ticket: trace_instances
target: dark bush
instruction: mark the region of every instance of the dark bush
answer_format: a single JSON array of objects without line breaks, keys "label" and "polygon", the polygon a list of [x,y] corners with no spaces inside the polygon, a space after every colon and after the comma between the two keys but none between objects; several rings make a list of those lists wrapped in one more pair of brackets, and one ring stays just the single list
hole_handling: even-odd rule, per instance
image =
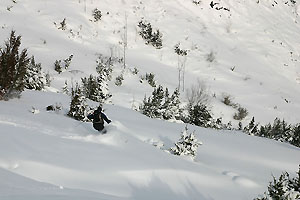
[{"label": "dark bush", "polygon": [[0,49],[0,100],[7,100],[14,97],[19,97],[25,86],[25,81],[24,81],[28,63],[29,63],[29,59],[27,56],[27,50],[23,49],[19,54],[19,50],[21,43],[21,36],[16,36],[14,31],[12,31],[9,38],[5,43],[5,47]]}]

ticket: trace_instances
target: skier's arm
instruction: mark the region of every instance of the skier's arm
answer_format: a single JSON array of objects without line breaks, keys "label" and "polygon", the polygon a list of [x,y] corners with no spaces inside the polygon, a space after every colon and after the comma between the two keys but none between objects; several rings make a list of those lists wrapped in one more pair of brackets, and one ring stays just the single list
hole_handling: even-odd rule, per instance
[{"label": "skier's arm", "polygon": [[102,112],[102,116],[105,121],[109,124],[111,121],[111,120],[107,118],[107,116],[103,113]]},{"label": "skier's arm", "polygon": [[90,114],[86,117],[90,120],[94,119],[94,114],[92,113],[93,114]]}]

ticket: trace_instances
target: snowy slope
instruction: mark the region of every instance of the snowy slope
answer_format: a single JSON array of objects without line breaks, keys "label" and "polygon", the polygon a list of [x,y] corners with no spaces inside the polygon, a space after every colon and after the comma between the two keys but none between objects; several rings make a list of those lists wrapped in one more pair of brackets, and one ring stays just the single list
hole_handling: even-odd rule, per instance
[{"label": "snowy slope", "polygon": [[[80,123],[65,116],[68,106],[69,97],[53,93],[26,91],[21,98],[1,103],[0,126],[0,146],[1,186],[0,199],[32,199],[33,197],[43,199],[60,199],[60,195],[66,197],[61,199],[72,199],[72,194],[94,199],[125,199],[251,199],[264,192],[272,174],[277,176],[284,170],[294,174],[300,161],[300,153],[299,148],[267,139],[248,136],[240,132],[216,131],[190,126],[190,131],[195,130],[197,138],[202,141],[203,145],[199,147],[195,161],[185,158],[174,156],[165,151],[174,145],[185,125],[150,119],[134,111],[116,106],[105,106],[106,113],[114,122],[108,126],[108,135],[97,135],[90,123]],[[45,111],[45,107],[55,101],[62,103],[64,109],[58,113]],[[40,111],[35,114],[30,112],[32,106]],[[161,150],[152,144],[164,144]],[[35,182],[21,176],[45,183]],[[69,190],[64,188],[72,188],[77,190]],[[44,185],[49,183],[54,185]]]},{"label": "snowy slope", "polygon": [[[179,42],[182,49],[189,49],[186,64],[185,91],[200,78],[209,87],[212,98],[211,105],[215,117],[223,117],[224,121],[233,121],[234,109],[221,103],[223,93],[230,94],[236,102],[248,109],[249,115],[243,122],[247,122],[253,116],[260,123],[272,122],[275,117],[285,118],[290,123],[300,122],[300,108],[299,27],[298,4],[266,0],[260,2],[243,0],[219,0],[217,7],[229,8],[230,12],[223,9],[219,10],[210,7],[210,1],[202,1],[198,6],[187,0],[164,1],[160,0],[143,1],[129,0],[46,0],[40,1],[24,0],[14,3],[10,0],[0,0],[0,47],[12,29],[22,36],[22,46],[41,63],[44,71],[52,75],[52,85],[43,92],[25,91],[21,98],[0,103],[0,199],[11,200],[51,199],[55,200],[88,199],[176,199],[180,200],[201,199],[226,199],[231,200],[252,199],[265,191],[272,175],[278,176],[283,170],[294,174],[300,162],[300,153],[299,148],[267,139],[248,136],[240,132],[209,130],[197,127],[189,126],[191,131],[195,130],[197,138],[204,143],[199,148],[195,161],[185,158],[174,156],[165,151],[174,145],[185,125],[150,119],[132,110],[136,106],[143,100],[145,94],[149,95],[153,89],[149,85],[139,82],[139,76],[153,71],[158,83],[168,87],[172,92],[178,85],[177,56],[172,48]],[[137,76],[125,70],[123,86],[117,87],[111,81],[110,88],[113,95],[111,103],[105,106],[107,115],[114,121],[108,127],[108,135],[96,135],[91,124],[78,122],[65,116],[69,106],[70,98],[60,92],[66,79],[70,83],[90,74],[96,74],[96,60],[98,55],[123,57],[122,45],[125,21],[127,15],[128,36],[127,59],[127,69],[137,68],[140,72]],[[137,32],[137,24],[143,17],[163,33],[163,48],[158,50],[146,45]],[[54,70],[54,60],[67,58],[71,54],[75,55],[68,71],[58,74]],[[92,10],[96,7],[102,11],[102,21],[92,23]],[[59,103],[64,109],[56,113],[44,111],[47,105]],[[58,30],[54,23],[59,24],[65,17],[67,24],[67,31]],[[118,65],[114,70],[114,77],[120,74],[123,69]],[[207,61],[207,56],[211,53],[216,57],[212,62]],[[35,114],[31,113],[32,106],[40,111]],[[152,144],[164,144],[161,150]],[[182,92],[183,101],[186,95]]]},{"label": "snowy slope", "polygon": [[12,173],[0,167],[0,175],[1,179],[6,181],[1,181],[0,186],[1,200],[16,200],[20,199],[27,200],[51,200],[55,199],[64,200],[76,199],[81,200],[81,199],[96,200],[102,199],[109,200],[107,199],[116,200],[120,198],[111,197],[111,196],[93,192],[87,191],[70,189],[40,182],[38,182],[28,178]]}]

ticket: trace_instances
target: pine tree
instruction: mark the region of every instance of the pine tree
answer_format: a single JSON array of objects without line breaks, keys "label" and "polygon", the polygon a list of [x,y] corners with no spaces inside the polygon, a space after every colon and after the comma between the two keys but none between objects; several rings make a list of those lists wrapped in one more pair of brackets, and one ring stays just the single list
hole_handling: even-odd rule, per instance
[{"label": "pine tree", "polygon": [[46,84],[46,78],[44,74],[41,70],[41,63],[36,63],[34,57],[35,56],[32,56],[28,65],[25,77],[25,88],[32,90],[42,90]]},{"label": "pine tree", "polygon": [[180,107],[180,103],[181,103],[179,98],[180,94],[179,90],[177,87],[170,98],[168,92],[167,87],[166,90],[165,99],[164,106],[164,119],[172,119],[181,120],[181,116],[182,110]]},{"label": "pine tree", "polygon": [[138,27],[140,28],[139,35],[145,40],[145,44],[151,44],[153,46],[158,49],[162,48],[162,35],[159,30],[156,30],[156,32],[153,32],[153,30],[151,24],[146,22],[142,20],[138,23]]},{"label": "pine tree", "polygon": [[188,110],[189,113],[189,117],[188,122],[197,126],[206,127],[210,126],[209,125],[210,120],[211,122],[212,117],[206,105],[202,104],[197,104],[195,105],[189,105]]},{"label": "pine tree", "polygon": [[87,78],[86,77],[82,78],[82,85],[83,93],[87,99],[88,98],[94,101],[103,103],[103,102],[111,96],[108,91],[108,88],[106,82],[103,82],[103,79],[101,79],[101,76],[93,77],[95,76],[91,75]]},{"label": "pine tree", "polygon": [[69,91],[70,92],[68,87],[68,83],[66,80],[62,89],[62,92],[65,94],[69,95]]},{"label": "pine tree", "polygon": [[155,74],[151,73],[148,74],[147,72],[145,78],[147,80],[150,86],[155,87],[156,87]]},{"label": "pine tree", "polygon": [[99,55],[98,59],[96,61],[97,67],[96,65],[96,70],[97,72],[100,76],[102,80],[106,82],[111,80],[112,76],[113,68],[113,61],[111,57],[106,57],[102,55]]},{"label": "pine tree", "polygon": [[56,60],[54,64],[54,67],[55,71],[56,71],[60,74],[62,71],[61,60]]},{"label": "pine tree", "polygon": [[169,88],[166,88],[164,94],[164,101],[161,107],[163,114],[163,118],[166,120],[168,120],[172,118],[172,114],[170,110],[171,99],[170,96],[168,89]]},{"label": "pine tree", "polygon": [[145,21],[141,20],[138,24],[138,26],[140,29],[139,33],[144,40],[145,40],[146,44],[149,44],[152,36],[152,27],[150,23],[146,23]]},{"label": "pine tree", "polygon": [[155,118],[162,118],[163,114],[163,110],[162,108],[164,97],[164,91],[162,86],[160,84],[152,93],[152,95],[150,99],[150,108],[151,112]]},{"label": "pine tree", "polygon": [[[300,124],[296,124],[298,125],[295,125],[292,132],[292,136],[293,136],[291,141],[289,142],[292,144],[298,147],[300,147]],[[300,170],[299,171],[300,173]]]},{"label": "pine tree", "polygon": [[122,85],[124,78],[123,74],[120,74],[120,75],[116,77],[115,84],[115,85],[120,86]]},{"label": "pine tree", "polygon": [[68,28],[67,27],[66,19],[65,17],[61,23],[60,21],[60,27],[57,28],[60,29],[64,31]]},{"label": "pine tree", "polygon": [[238,125],[238,130],[243,130],[243,127],[242,122],[239,122]]},{"label": "pine tree", "polygon": [[171,153],[175,155],[184,156],[190,156],[193,158],[195,158],[197,154],[197,149],[202,143],[197,140],[195,136],[194,132],[190,133],[188,133],[188,127],[186,126],[184,131],[182,132],[181,137],[178,142],[175,143],[175,147],[172,147],[170,150]]},{"label": "pine tree", "polygon": [[300,167],[299,165],[299,170],[296,177],[292,179],[291,179],[289,174],[286,172],[282,173],[278,180],[274,177],[273,178],[273,182],[270,182],[267,193],[266,191],[264,195],[264,196],[260,198],[256,198],[255,200],[299,200],[300,198]]},{"label": "pine tree", "polygon": [[163,88],[160,84],[158,87],[153,90],[151,97],[148,97],[148,98],[145,96],[143,103],[140,107],[141,112],[145,115],[151,118],[162,118],[163,114],[163,108],[164,92]]},{"label": "pine tree", "polygon": [[54,68],[56,72],[57,71],[59,74],[68,69],[70,65],[73,58],[73,54],[71,54],[68,58],[64,59],[63,62],[60,60],[56,60],[54,64]]},{"label": "pine tree", "polygon": [[158,87],[153,90],[152,94],[148,99],[145,95],[145,97],[141,106],[140,107],[141,112],[145,115],[152,118],[159,118],[167,120],[171,119],[175,119],[179,120],[181,119],[181,115],[182,109],[180,109],[179,91],[177,88],[174,92],[170,98],[170,96],[168,88],[164,89],[160,84]]},{"label": "pine tree", "polygon": [[102,16],[102,12],[97,8],[96,8],[92,11],[92,15],[94,18],[94,22],[100,21]]},{"label": "pine tree", "polygon": [[253,116],[251,120],[248,125],[248,127],[247,125],[244,129],[245,132],[251,135],[258,135],[259,133],[258,128],[258,124],[255,123],[255,119]]},{"label": "pine tree", "polygon": [[175,119],[180,120],[181,118],[181,113],[183,112],[181,108],[180,107],[181,102],[180,101],[180,95],[179,88],[176,88],[171,97],[171,101],[170,110],[172,111],[172,115],[173,115]]},{"label": "pine tree", "polygon": [[156,49],[161,49],[162,47],[162,35],[158,29],[154,34],[153,32],[150,42]]},{"label": "pine tree", "polygon": [[69,67],[71,63],[73,58],[73,54],[71,54],[68,58],[64,59],[64,68],[66,71]]},{"label": "pine tree", "polygon": [[[294,179],[289,179],[288,184],[289,188],[293,188],[295,191],[299,192],[299,196],[300,194],[300,164],[299,167],[297,174],[296,172],[296,177],[292,178]],[[300,199],[300,196],[299,197]]]},{"label": "pine tree", "polygon": [[12,31],[9,38],[5,43],[5,47],[0,49],[0,100],[8,100],[9,98],[18,97],[24,89],[25,85],[25,81],[24,81],[28,63],[30,62],[27,56],[27,50],[23,49],[19,54],[19,48],[21,44],[21,36],[16,36],[14,31]]},{"label": "pine tree", "polygon": [[253,117],[248,126],[248,129],[251,130],[255,127],[255,121],[254,117]]},{"label": "pine tree", "polygon": [[148,98],[145,96],[142,104],[140,105],[139,109],[141,110],[142,114],[143,114],[151,118],[155,118],[155,116],[152,111],[151,106],[151,100],[149,96]]},{"label": "pine tree", "polygon": [[70,109],[67,115],[77,120],[81,121],[85,121],[86,119],[87,110],[88,106],[87,105],[85,96],[83,95],[81,90],[78,84],[77,83],[74,89],[72,86]]},{"label": "pine tree", "polygon": [[51,77],[48,71],[45,76],[45,82],[46,80],[45,86],[46,86],[50,87],[51,83]]}]

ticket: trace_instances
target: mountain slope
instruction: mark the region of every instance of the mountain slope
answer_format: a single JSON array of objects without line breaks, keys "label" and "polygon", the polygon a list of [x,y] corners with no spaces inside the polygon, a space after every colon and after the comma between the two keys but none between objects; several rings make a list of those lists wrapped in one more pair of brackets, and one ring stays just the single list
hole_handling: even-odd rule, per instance
[{"label": "mountain slope", "polygon": [[[230,200],[253,199],[264,192],[273,175],[277,176],[284,170],[293,175],[300,162],[300,149],[290,145],[263,138],[252,137],[237,131],[217,131],[188,125],[190,132],[195,131],[196,137],[203,142],[194,161],[189,158],[171,155],[168,151],[180,137],[180,132],[184,130],[185,124],[168,122],[148,118],[131,109],[138,107],[145,95],[149,96],[153,89],[149,84],[140,80],[146,73],[154,73],[158,84],[168,87],[172,92],[178,85],[178,60],[183,63],[184,59],[176,55],[173,47],[180,42],[180,48],[188,50],[185,65],[185,88],[181,88],[181,100],[185,101],[186,91],[199,79],[209,88],[210,106],[215,118],[222,117],[224,122],[233,121],[234,127],[239,121],[231,119],[236,109],[226,106],[221,102],[224,95],[230,95],[234,102],[246,108],[250,114],[241,122],[246,123],[253,117],[262,124],[273,121],[275,117],[283,118],[290,123],[298,123],[300,110],[299,25],[299,6],[289,1],[266,1],[220,0],[211,2],[202,1],[197,5],[191,1],[181,0],[168,1],[156,0],[147,1],[125,0],[51,0],[38,1],[26,0],[14,2],[10,0],[0,0],[0,38],[2,47],[11,30],[22,35],[22,46],[41,63],[44,71],[49,72],[52,78],[51,86],[41,92],[33,91],[24,91],[20,99],[0,102],[0,199],[18,200],[45,199],[59,200],[80,199],[165,199],[189,200],[194,199],[211,200],[226,199]],[[61,92],[65,81],[70,85],[91,74],[96,75],[96,59],[100,54],[123,59],[124,27],[127,23],[126,70],[121,62],[114,66],[113,79],[109,84],[112,97],[105,106],[105,112],[113,122],[107,126],[108,134],[98,136],[90,123],[81,123],[66,116],[71,98]],[[143,19],[150,22],[154,29],[159,29],[163,36],[163,48],[157,49],[149,45],[138,35],[137,23]],[[59,75],[54,69],[54,60],[62,60],[74,54],[70,68]],[[96,7],[102,11],[102,20],[97,22],[93,21],[92,12]],[[45,107],[56,104],[62,106],[62,110],[55,112],[46,112]],[[123,72],[125,80],[121,86],[116,86],[114,82],[116,77]],[[61,30],[60,23],[66,18],[66,31]],[[134,67],[140,72],[136,75],[132,74]],[[97,106],[96,102],[89,102],[90,105]]]},{"label": "mountain slope", "polygon": [[[60,199],[59,195],[67,195],[65,199],[72,199],[72,195],[77,193],[81,196],[99,199],[103,198],[99,193],[110,195],[124,199],[250,199],[262,194],[272,175],[278,176],[284,170],[293,174],[299,163],[300,153],[299,148],[267,139],[248,136],[240,132],[218,131],[189,126],[190,131],[195,130],[196,137],[204,143],[198,150],[198,154],[194,162],[187,158],[174,156],[165,151],[174,145],[185,125],[150,119],[134,111],[116,106],[105,106],[106,114],[114,121],[107,126],[108,134],[99,136],[93,129],[91,123],[81,123],[66,117],[69,97],[53,93],[26,91],[21,98],[1,103],[0,123],[1,127],[0,135],[1,139],[0,163],[1,169],[10,170],[14,175],[2,170],[1,180],[9,180],[0,183],[5,186],[0,194],[1,198],[9,198],[22,199],[40,194],[46,200],[48,195],[57,195],[51,199]],[[59,100],[64,109],[58,112],[46,112],[45,107],[55,100]],[[35,180],[52,184],[57,186],[49,186],[33,182],[29,184],[26,180],[14,174],[18,174]],[[74,188],[82,190],[68,191],[63,188]],[[40,112],[30,113],[32,106]],[[53,191],[43,190],[44,187],[53,187]],[[154,147],[158,144],[164,144],[161,149]],[[92,191],[97,193],[88,193],[83,191]],[[106,196],[102,199],[112,199]]]}]

